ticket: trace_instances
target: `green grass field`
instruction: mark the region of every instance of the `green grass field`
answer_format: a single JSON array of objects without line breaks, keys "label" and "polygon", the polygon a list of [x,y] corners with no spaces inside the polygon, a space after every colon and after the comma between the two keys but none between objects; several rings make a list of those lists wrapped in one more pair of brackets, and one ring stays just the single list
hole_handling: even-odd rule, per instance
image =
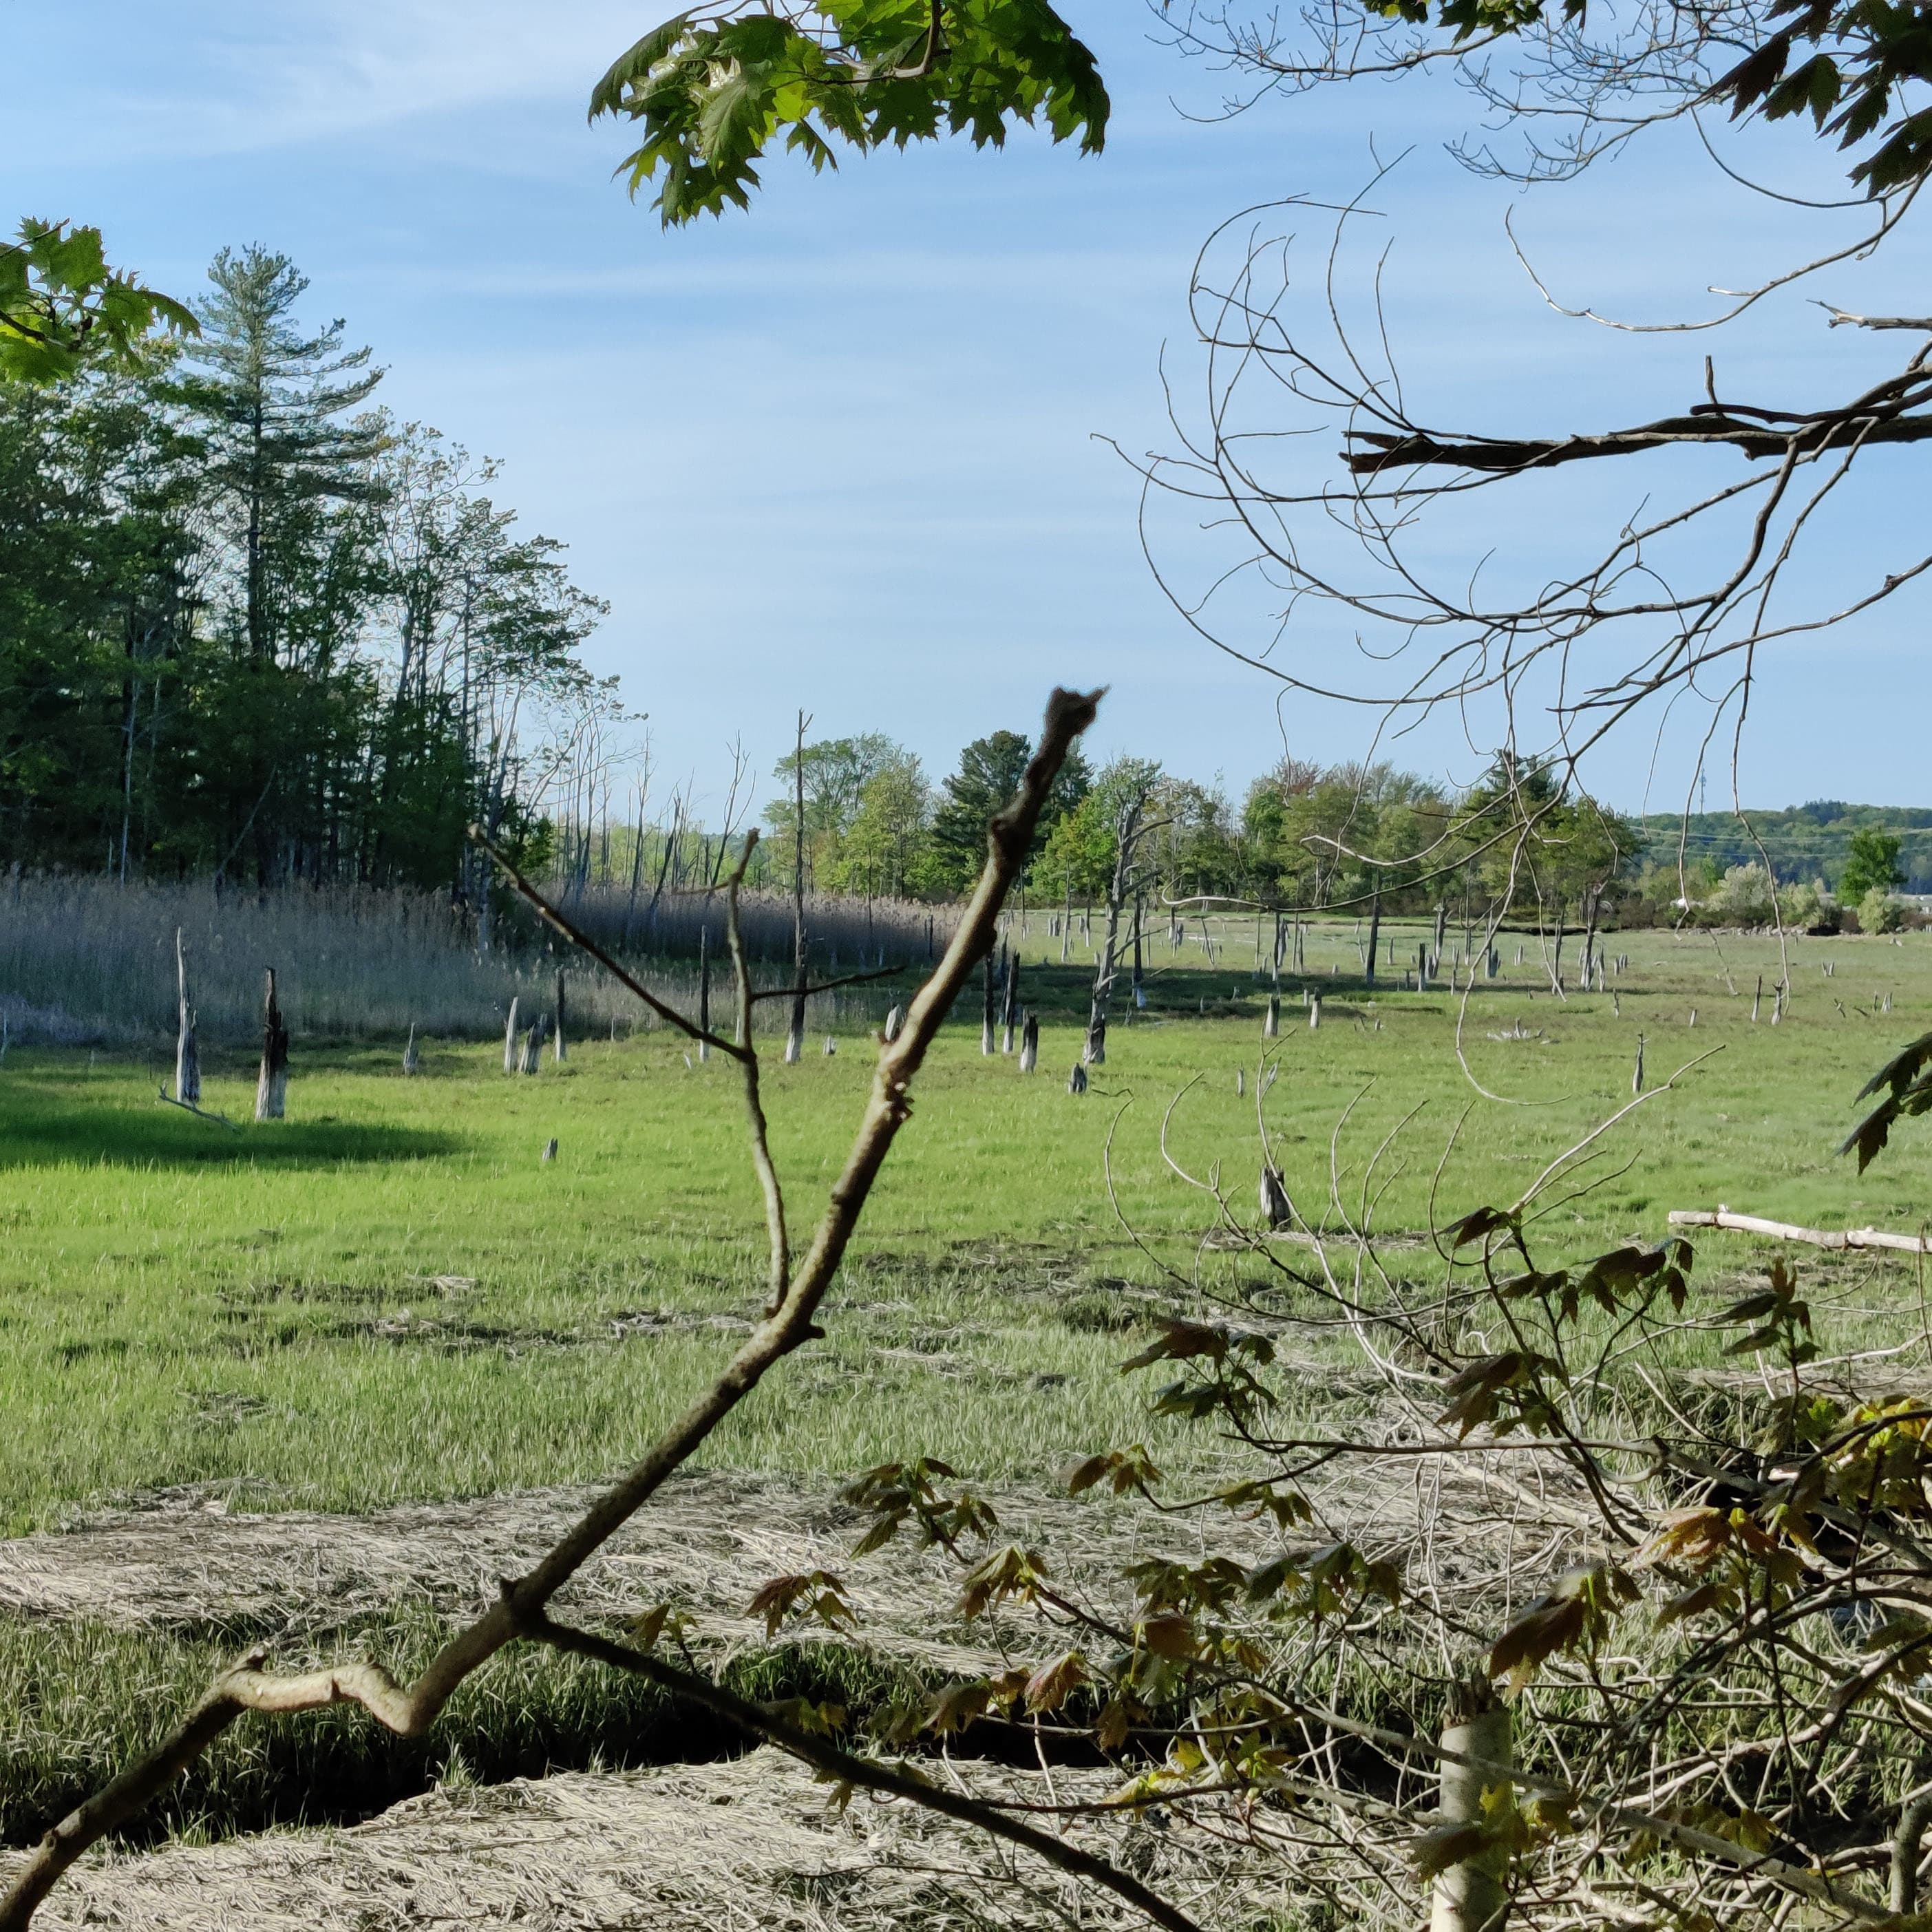
[{"label": "green grass field", "polygon": [[[566,1068],[509,1080],[495,1047],[431,1046],[419,1078],[402,1076],[398,1050],[298,1045],[287,1122],[230,1131],[155,1102],[163,1061],[15,1048],[0,1066],[0,1520],[13,1533],[176,1484],[232,1484],[238,1506],[352,1510],[601,1475],[622,1464],[731,1348],[758,1300],[763,1236],[731,1065],[693,1066],[668,1033],[577,1042]],[[708,1460],[740,1467],[837,1472],[926,1450],[982,1477],[1040,1478],[1072,1452],[1162,1432],[1114,1366],[1158,1273],[1120,1222],[1184,1270],[1214,1205],[1162,1161],[1162,1118],[1172,1158],[1251,1214],[1260,1152],[1254,1086],[1265,1047],[1280,1068],[1264,1106],[1292,1196],[1310,1220],[1372,1200],[1374,1226],[1394,1235],[1520,1193],[1554,1156],[1627,1100],[1640,1032],[1652,1084],[1702,1054],[1712,1057],[1604,1138],[1592,1192],[1562,1201],[1540,1226],[1552,1256],[1662,1235],[1669,1208],[1730,1206],[1814,1225],[1919,1225],[1927,1214],[1932,1132],[1912,1125],[1864,1179],[1832,1150],[1852,1121],[1855,1090],[1895,1046],[1932,1026],[1932,937],[1792,940],[1793,1005],[1781,1026],[1749,1019],[1756,978],[1778,976],[1773,942],[1642,932],[1610,938],[1630,964],[1609,992],[1553,998],[1529,953],[1471,1000],[1462,1042],[1480,1094],[1456,1060],[1456,996],[1360,989],[1350,926],[1316,930],[1307,961],[1325,1012],[1312,1033],[1291,990],[1278,1042],[1262,1042],[1252,930],[1228,922],[1213,965],[1196,942],[1151,958],[1148,1010],[1129,1023],[1118,1000],[1107,1064],[1084,1100],[1066,1091],[1086,975],[1042,937],[1021,939],[1027,1000],[1046,1014],[1039,1074],[980,1054],[976,1000],[934,1054],[827,1316],[827,1336],[784,1366],[712,1441]],[[844,1153],[870,1076],[865,1040],[766,1072],[774,1140],[796,1227],[809,1226]],[[1862,1337],[1916,1303],[1911,1263],[1862,1258],[1845,1277]],[[252,1066],[210,1055],[203,1104],[246,1120]],[[1726,1236],[1704,1245],[1706,1273],[1737,1270],[1762,1250]],[[1391,1252],[1425,1273],[1435,1258],[1413,1244]],[[1395,928],[1396,955],[1413,958],[1416,929]],[[1117,1214],[1102,1168],[1111,1134]]]}]

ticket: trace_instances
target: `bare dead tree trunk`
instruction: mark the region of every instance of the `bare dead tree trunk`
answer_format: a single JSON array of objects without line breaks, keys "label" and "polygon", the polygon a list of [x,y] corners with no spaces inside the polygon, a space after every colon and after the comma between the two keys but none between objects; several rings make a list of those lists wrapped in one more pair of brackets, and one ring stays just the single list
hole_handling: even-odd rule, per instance
[{"label": "bare dead tree trunk", "polygon": [[1376,959],[1379,940],[1382,914],[1382,892],[1378,884],[1372,898],[1367,942],[1364,958],[1364,982],[1366,990],[1372,991],[1376,985]]},{"label": "bare dead tree trunk", "polygon": [[176,1100],[190,1106],[199,1104],[201,1089],[194,1010],[190,1001],[186,974],[182,931],[178,927],[176,938],[178,980],[178,1031],[175,1081]]},{"label": "bare dead tree trunk", "polygon": [[[710,966],[708,922],[700,926],[700,943],[699,974],[699,1023],[701,1031],[707,1035],[710,1029]],[[698,1043],[700,1063],[706,1062],[710,1058],[710,1043],[708,1039],[700,1039]]]},{"label": "bare dead tree trunk", "polygon": [[1439,960],[1444,942],[1448,914],[1446,902],[1439,902],[1435,910],[1434,933],[1431,951],[1431,957]]},{"label": "bare dead tree trunk", "polygon": [[507,1075],[518,1071],[519,1061],[520,1039],[518,1026],[520,997],[513,995],[508,1010],[504,1039],[503,1070]]},{"label": "bare dead tree trunk", "polygon": [[1024,1021],[1019,1058],[1019,1070],[1023,1074],[1031,1074],[1036,1070],[1038,1055],[1039,1023],[1036,1014],[1028,1012]]},{"label": "bare dead tree trunk", "polygon": [[[1132,998],[1136,1012],[1145,1010],[1146,998],[1143,981],[1143,932],[1144,909],[1144,894],[1136,893],[1133,929]],[[1257,926],[1257,943],[1258,949],[1258,926]]]},{"label": "bare dead tree trunk", "polygon": [[560,968],[556,976],[555,1029],[553,1050],[554,1062],[563,1064],[567,1058],[566,989],[566,974]]},{"label": "bare dead tree trunk", "polygon": [[1280,1004],[1279,992],[1270,994],[1268,1001],[1262,1031],[1264,1039],[1273,1039],[1279,1037]]},{"label": "bare dead tree trunk", "polygon": [[1583,988],[1587,993],[1590,989],[1603,886],[1592,886],[1586,895],[1583,907],[1584,920],[1582,941],[1584,968]]},{"label": "bare dead tree trunk", "polygon": [[1259,1198],[1262,1215],[1270,1230],[1280,1230],[1292,1226],[1293,1210],[1281,1172],[1271,1164],[1264,1164],[1260,1173]]},{"label": "bare dead tree trunk", "polygon": [[989,951],[982,963],[982,1020],[981,1047],[982,1055],[991,1056],[995,1050],[995,964],[992,952]]},{"label": "bare dead tree trunk", "polygon": [[1106,922],[1103,944],[1098,958],[1082,1060],[1090,1065],[1103,1064],[1108,1010],[1118,955],[1120,916],[1130,888],[1144,799],[1137,797],[1123,807],[1116,824],[1116,856],[1106,902]]},{"label": "bare dead tree trunk", "polygon": [[1018,993],[1021,959],[1016,950],[1009,952],[1006,971],[1006,981],[1002,1003],[1002,1053],[1010,1054],[1015,1051],[1015,1036],[1019,1015]]},{"label": "bare dead tree trunk", "polygon": [[520,1072],[526,1076],[535,1076],[540,1072],[544,1024],[543,1015],[540,1012],[534,1019],[524,1038],[520,1059]]},{"label": "bare dead tree trunk", "polygon": [[288,1076],[290,1037],[278,1005],[274,969],[268,968],[266,973],[263,1045],[258,1076],[254,1118],[258,1121],[284,1119]]},{"label": "bare dead tree trunk", "polygon": [[406,1076],[414,1076],[420,1071],[420,1059],[416,1043],[416,1024],[412,1021],[403,1061],[403,1070]]},{"label": "bare dead tree trunk", "polygon": [[804,736],[809,719],[802,710],[798,714],[795,752],[794,917],[794,991],[785,1056],[786,1064],[796,1064],[801,1052],[806,1019],[808,945],[804,913],[805,877],[805,796],[803,757]]}]

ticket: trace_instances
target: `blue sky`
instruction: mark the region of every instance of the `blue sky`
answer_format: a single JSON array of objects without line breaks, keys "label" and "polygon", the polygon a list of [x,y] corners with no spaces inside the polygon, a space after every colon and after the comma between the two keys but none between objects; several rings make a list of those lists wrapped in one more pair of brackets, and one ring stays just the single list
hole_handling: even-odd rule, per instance
[{"label": "blue sky", "polygon": [[[36,82],[14,105],[6,172],[14,210],[99,222],[116,258],[172,293],[192,292],[218,247],[257,240],[291,254],[312,279],[312,311],[374,346],[388,406],[506,462],[500,497],[569,546],[575,574],[614,607],[591,655],[650,717],[660,779],[717,783],[736,733],[766,771],[804,705],[818,735],[886,730],[943,772],[964,739],[1004,724],[1028,729],[1052,682],[1110,685],[1096,749],[1131,749],[1236,790],[1286,749],[1324,759],[1360,754],[1372,728],[1364,714],[1291,698],[1196,640],[1156,589],[1139,548],[1136,478],[1114,451],[1169,448],[1161,370],[1191,408],[1201,368],[1184,302],[1190,263],[1214,224],[1256,202],[1352,195],[1381,155],[1409,152],[1375,202],[1391,243],[1388,316],[1421,412],[1458,427],[1608,428],[1694,400],[1706,350],[1754,400],[1812,403],[1844,393],[1885,344],[1824,328],[1809,295],[1876,312],[1923,288],[1927,255],[1915,236],[1764,307],[1721,337],[1615,334],[1549,310],[1510,253],[1503,214],[1564,298],[1624,316],[1689,314],[1811,242],[1847,234],[1846,215],[1792,214],[1727,188],[1688,143],[1668,137],[1572,185],[1525,194],[1455,166],[1442,144],[1473,121],[1470,102],[1446,87],[1407,85],[1270,102],[1234,120],[1210,120],[1222,82],[1150,41],[1140,0],[1064,0],[1102,62],[1117,105],[1106,153],[1089,160],[1023,133],[999,156],[952,147],[850,164],[834,178],[775,160],[754,212],[669,235],[610,178],[625,130],[584,122],[590,82],[667,2],[540,8],[491,0],[314,0],[311,4],[1,0],[11,65]],[[1766,665],[1742,767],[1747,802],[1932,802],[1912,736],[1894,723],[1927,704],[1923,595]],[[1488,524],[1445,525],[1436,559],[1459,572],[1493,550],[1532,574],[1571,533],[1621,516],[1666,478],[1630,470],[1486,499]],[[1679,803],[1701,727],[1693,707],[1606,748],[1587,776],[1619,806]],[[1807,583],[1828,597],[1835,568],[1908,548],[1924,491],[1898,462],[1825,532]],[[1459,781],[1473,776],[1495,722],[1440,717],[1394,748],[1402,760]],[[1220,568],[1221,538],[1170,514],[1156,538],[1162,568],[1196,590]],[[1346,627],[1317,612],[1291,640],[1307,665],[1362,670]],[[1750,151],[1781,179],[1834,186],[1801,140],[1782,134]],[[1239,640],[1259,644],[1268,614],[1256,607]]]}]

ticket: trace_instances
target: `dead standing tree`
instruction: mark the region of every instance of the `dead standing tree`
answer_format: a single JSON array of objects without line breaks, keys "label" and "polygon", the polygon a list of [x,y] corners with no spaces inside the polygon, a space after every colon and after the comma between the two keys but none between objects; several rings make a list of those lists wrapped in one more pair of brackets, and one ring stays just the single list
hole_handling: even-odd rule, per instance
[{"label": "dead standing tree", "polygon": [[1098,697],[1056,690],[1018,795],[989,824],[986,866],[945,954],[910,1003],[899,1038],[880,1047],[871,1094],[852,1147],[812,1240],[795,1256],[779,1179],[769,1147],[750,1018],[755,994],[736,916],[738,892],[756,832],[727,886],[728,940],[736,977],[740,1039],[708,1035],[644,986],[548,903],[479,830],[473,834],[546,921],[632,992],[662,1021],[737,1064],[743,1082],[750,1158],[761,1186],[769,1248],[768,1300],[760,1323],[710,1387],[531,1569],[503,1582],[492,1606],[449,1639],[412,1684],[401,1684],[380,1664],[357,1660],[295,1676],[272,1671],[266,1648],[251,1652],[217,1681],[158,1744],[56,1824],[16,1868],[0,1904],[0,1932],[22,1932],[52,1887],[87,1848],[128,1822],[244,1716],[280,1717],[354,1702],[400,1736],[422,1736],[464,1681],[513,1642],[540,1642],[644,1676],[854,1786],[886,1792],[971,1822],[1128,1901],[1172,1932],[1197,1932],[1191,1919],[1135,1877],[1072,1843],[892,1765],[842,1750],[682,1665],[553,1620],[550,1607],[560,1590],[698,1450],[775,1365],[821,1332],[817,1318],[882,1166],[910,1114],[910,1088],[953,1004],[994,940],[1000,905],[1026,857],[1040,813],[1071,746],[1094,718]]},{"label": "dead standing tree", "polygon": [[175,1079],[176,1101],[190,1108],[198,1105],[200,1096],[200,1079],[194,1010],[189,998],[182,932],[178,927],[176,938],[178,978],[178,1032]]},{"label": "dead standing tree", "polygon": [[1120,917],[1124,905],[1137,891],[1136,871],[1139,842],[1166,822],[1144,820],[1149,794],[1144,790],[1137,792],[1121,805],[1114,822],[1115,860],[1108,892],[1104,941],[1098,957],[1082,1060],[1088,1065],[1104,1064],[1108,1006],[1121,956]]},{"label": "dead standing tree", "polygon": [[801,710],[798,715],[794,765],[794,987],[784,1058],[787,1064],[796,1064],[800,1058],[806,1022],[808,967],[808,942],[805,920],[805,733],[812,719]]}]

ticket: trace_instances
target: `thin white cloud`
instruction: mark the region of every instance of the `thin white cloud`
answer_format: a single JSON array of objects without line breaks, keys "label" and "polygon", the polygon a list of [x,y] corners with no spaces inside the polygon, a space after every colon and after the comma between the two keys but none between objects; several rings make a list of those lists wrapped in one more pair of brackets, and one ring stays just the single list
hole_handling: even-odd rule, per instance
[{"label": "thin white cloud", "polygon": [[[512,0],[317,0],[302,7],[235,0],[195,8],[157,8],[130,0],[104,0],[22,26],[49,56],[85,56],[101,76],[94,98],[94,133],[112,155],[234,155],[352,137],[524,100],[583,103],[596,75],[640,30],[640,10],[622,0],[574,0],[569,7],[511,3]],[[103,69],[100,51],[111,44],[116,58]]]}]

